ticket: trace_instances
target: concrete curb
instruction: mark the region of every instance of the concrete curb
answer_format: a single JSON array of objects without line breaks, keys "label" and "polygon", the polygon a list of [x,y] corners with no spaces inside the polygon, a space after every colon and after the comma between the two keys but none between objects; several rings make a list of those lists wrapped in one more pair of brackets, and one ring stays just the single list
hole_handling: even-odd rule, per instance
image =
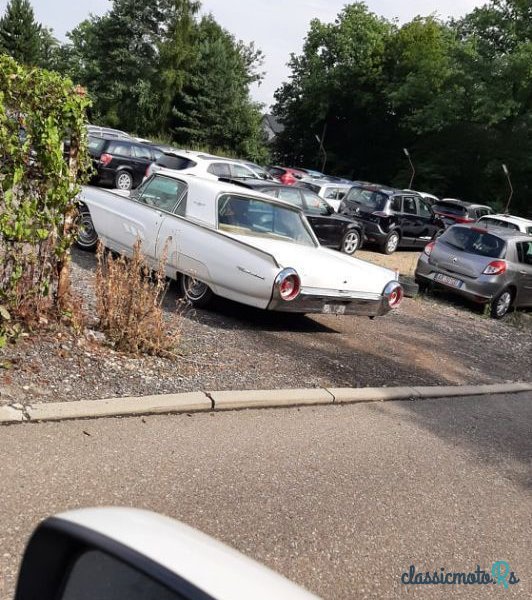
[{"label": "concrete curb", "polygon": [[9,424],[25,422],[55,421],[107,417],[133,416],[247,409],[318,405],[327,405],[349,403],[462,397],[475,395],[532,392],[532,383],[508,383],[488,385],[438,386],[363,388],[327,388],[196,392],[138,397],[129,397],[54,403],[46,403],[42,402],[24,406],[19,404],[7,406],[0,406],[0,424]]}]

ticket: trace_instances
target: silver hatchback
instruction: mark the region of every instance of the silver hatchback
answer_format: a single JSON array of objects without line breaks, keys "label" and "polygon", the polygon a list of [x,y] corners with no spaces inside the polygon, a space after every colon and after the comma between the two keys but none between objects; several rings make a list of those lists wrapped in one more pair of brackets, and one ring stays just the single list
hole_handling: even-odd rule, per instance
[{"label": "silver hatchback", "polygon": [[438,238],[426,246],[418,261],[415,274],[416,282],[422,287],[438,285],[468,298],[478,303],[489,304],[492,317],[501,319],[511,307],[532,307],[532,240],[528,235],[506,229],[490,227],[489,231],[478,224],[452,226]]}]

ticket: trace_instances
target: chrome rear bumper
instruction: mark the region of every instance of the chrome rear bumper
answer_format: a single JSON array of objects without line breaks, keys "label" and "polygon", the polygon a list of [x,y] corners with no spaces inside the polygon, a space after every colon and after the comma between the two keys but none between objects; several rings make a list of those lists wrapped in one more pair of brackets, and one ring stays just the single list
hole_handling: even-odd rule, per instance
[{"label": "chrome rear bumper", "polygon": [[314,295],[301,293],[294,301],[284,301],[280,299],[273,299],[268,306],[268,310],[296,313],[310,313],[357,315],[370,317],[377,316],[381,316],[389,312],[391,309],[386,298],[382,295],[374,298],[354,298],[338,297],[326,295]]}]

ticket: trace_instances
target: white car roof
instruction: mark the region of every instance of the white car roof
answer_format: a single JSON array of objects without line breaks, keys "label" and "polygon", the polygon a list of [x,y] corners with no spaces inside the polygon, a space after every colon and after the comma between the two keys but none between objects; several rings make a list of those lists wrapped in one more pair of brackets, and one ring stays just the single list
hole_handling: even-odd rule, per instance
[{"label": "white car roof", "polygon": [[187,217],[200,221],[214,227],[217,220],[217,208],[215,200],[221,193],[233,194],[265,200],[272,204],[279,205],[297,212],[303,212],[300,208],[290,203],[255,190],[216,179],[201,177],[201,174],[194,174],[194,169],[188,169],[180,171],[162,168],[156,172],[155,176],[162,175],[183,181],[187,183],[189,192],[186,211]]},{"label": "white car roof", "polygon": [[503,214],[494,214],[490,215],[486,215],[480,219],[484,220],[491,219],[496,219],[502,221],[518,225],[532,226],[532,220],[521,217],[511,215]]},{"label": "white car roof", "polygon": [[91,529],[138,552],[175,573],[218,600],[270,600],[274,599],[307,600],[319,600],[315,596],[264,566],[216,540],[184,524],[167,517],[148,511],[130,508],[106,507],[100,508],[75,510],[60,514],[56,518]]}]

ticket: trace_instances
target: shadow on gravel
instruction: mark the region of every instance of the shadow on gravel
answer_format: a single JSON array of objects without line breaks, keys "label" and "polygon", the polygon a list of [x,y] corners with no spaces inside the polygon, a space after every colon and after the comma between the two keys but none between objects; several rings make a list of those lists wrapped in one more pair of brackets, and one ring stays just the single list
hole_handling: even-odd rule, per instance
[{"label": "shadow on gravel", "polygon": [[[218,297],[208,309],[195,309],[183,302],[181,304],[184,316],[189,320],[201,323],[222,330],[230,329],[272,331],[280,332],[284,331],[291,332],[323,332],[338,333],[334,329],[313,320],[305,315],[276,312],[259,309]],[[164,300],[163,306],[166,311],[175,310],[182,300],[176,283],[172,281]]]},{"label": "shadow on gravel", "polygon": [[[457,399],[421,400],[397,403],[401,411],[394,411],[394,418],[406,419],[425,429],[446,442],[449,446],[463,448],[477,457],[479,462],[497,470],[498,474],[526,490],[532,489],[532,394],[524,394],[498,395]],[[370,404],[370,410],[390,416],[390,410],[386,405]],[[437,471],[437,456],[435,456],[435,474]]]}]

